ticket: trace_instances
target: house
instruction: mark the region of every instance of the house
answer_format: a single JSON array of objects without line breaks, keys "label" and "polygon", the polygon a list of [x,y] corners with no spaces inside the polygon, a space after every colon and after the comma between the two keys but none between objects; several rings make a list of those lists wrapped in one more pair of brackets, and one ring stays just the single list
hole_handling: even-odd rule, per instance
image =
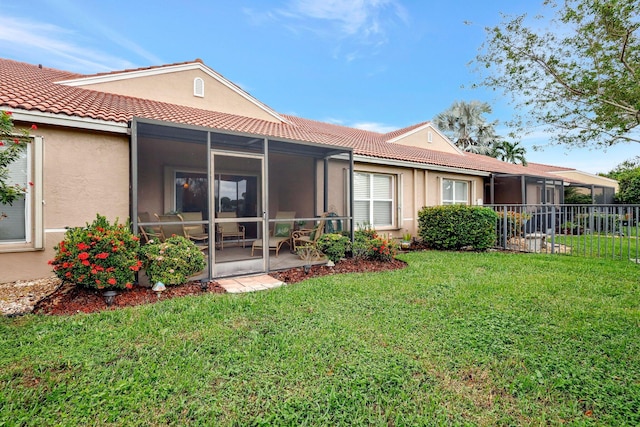
[{"label": "house", "polygon": [[[373,224],[377,230],[398,237],[407,232],[417,234],[417,211],[425,205],[542,202],[560,201],[565,178],[554,171],[509,164],[485,156],[463,153],[428,121],[385,134],[350,128],[278,113],[198,60],[181,63],[89,75],[84,75],[3,59],[0,63],[0,109],[12,112],[16,126],[38,125],[24,161],[13,166],[14,179],[33,183],[27,198],[12,207],[0,206],[10,217],[0,223],[0,282],[43,277],[52,274],[46,262],[54,256],[54,245],[64,238],[65,227],[83,226],[99,213],[112,220],[130,218],[137,231],[140,216],[176,211],[200,213],[202,220],[192,222],[212,230],[220,223],[241,225],[244,232],[243,244],[259,239],[272,229],[279,211],[295,212],[297,221],[312,226],[322,212],[332,211],[334,224],[348,231],[364,223]],[[274,267],[275,254],[269,251],[223,259],[224,250],[208,250],[211,277],[266,271]]]}]

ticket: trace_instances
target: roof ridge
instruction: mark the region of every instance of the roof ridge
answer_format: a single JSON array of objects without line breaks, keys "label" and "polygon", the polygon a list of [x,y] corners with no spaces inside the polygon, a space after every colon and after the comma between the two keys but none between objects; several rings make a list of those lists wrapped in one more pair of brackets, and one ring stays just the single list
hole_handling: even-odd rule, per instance
[{"label": "roof ridge", "polygon": [[159,69],[178,66],[199,63],[205,65],[201,58],[197,58],[192,61],[185,61],[167,64],[156,65],[141,67],[124,69],[120,70],[112,70],[112,71],[81,75],[86,78],[105,76],[143,71]]}]

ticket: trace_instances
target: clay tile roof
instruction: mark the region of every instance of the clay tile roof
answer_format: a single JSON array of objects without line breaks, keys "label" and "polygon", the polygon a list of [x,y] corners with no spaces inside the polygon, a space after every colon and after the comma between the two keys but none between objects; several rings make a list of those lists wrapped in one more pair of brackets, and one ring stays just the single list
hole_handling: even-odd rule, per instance
[{"label": "clay tile roof", "polygon": [[[38,111],[126,124],[136,117],[214,128],[222,130],[256,134],[274,138],[279,138],[351,148],[356,155],[486,172],[556,177],[541,168],[529,168],[504,162],[485,156],[466,153],[460,154],[443,152],[387,142],[391,139],[429,123],[425,122],[385,134],[363,130],[281,114],[285,121],[279,123],[145,99],[113,94],[55,83],[89,76],[0,58],[0,106],[30,111]],[[97,74],[101,75],[156,68],[160,67],[147,67],[139,69]],[[171,65],[178,65],[194,63],[190,61]]]}]

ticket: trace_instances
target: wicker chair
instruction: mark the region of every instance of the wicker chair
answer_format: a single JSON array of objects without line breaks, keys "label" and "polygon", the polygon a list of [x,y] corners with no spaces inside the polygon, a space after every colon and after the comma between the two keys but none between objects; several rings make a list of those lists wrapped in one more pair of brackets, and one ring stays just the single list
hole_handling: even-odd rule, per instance
[{"label": "wicker chair", "polygon": [[317,249],[317,242],[324,232],[327,214],[328,213],[323,213],[320,218],[316,226],[312,229],[303,229],[292,232],[292,240],[293,250],[297,252],[300,247],[310,246]]},{"label": "wicker chair", "polygon": [[[274,227],[268,238],[268,244],[269,250],[274,250],[277,257],[282,246],[286,243],[292,248],[291,235],[293,228],[296,211],[278,211],[274,219],[291,219],[291,221],[283,222],[275,222]],[[264,245],[263,239],[258,239],[253,242],[251,256],[254,256],[254,251],[258,249],[262,250]]]}]

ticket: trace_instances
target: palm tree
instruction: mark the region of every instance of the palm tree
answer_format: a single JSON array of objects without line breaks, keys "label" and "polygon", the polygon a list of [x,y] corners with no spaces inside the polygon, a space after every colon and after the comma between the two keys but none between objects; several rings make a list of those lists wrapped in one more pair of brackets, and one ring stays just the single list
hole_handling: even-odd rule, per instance
[{"label": "palm tree", "polygon": [[483,115],[491,112],[491,107],[486,103],[478,101],[472,101],[468,103],[463,101],[456,101],[449,109],[437,115],[434,121],[436,126],[446,134],[461,150],[481,154],[490,155],[493,146],[499,138],[494,129],[496,122],[487,122]]},{"label": "palm tree", "polygon": [[511,143],[507,141],[500,141],[494,145],[493,149],[494,151],[495,157],[503,161],[515,164],[521,163],[524,167],[528,164],[525,158],[526,150],[524,147],[520,146],[520,143],[518,142]]}]

